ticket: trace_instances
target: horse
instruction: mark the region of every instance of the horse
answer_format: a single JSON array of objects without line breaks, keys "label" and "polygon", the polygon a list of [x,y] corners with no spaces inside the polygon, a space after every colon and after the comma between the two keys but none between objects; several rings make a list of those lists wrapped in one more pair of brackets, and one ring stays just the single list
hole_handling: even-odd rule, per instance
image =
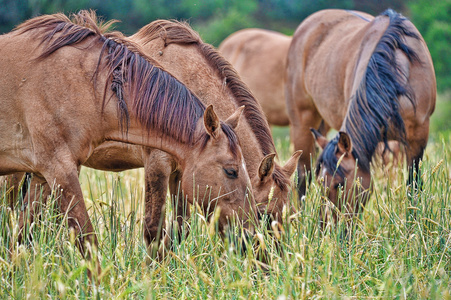
[{"label": "horse", "polygon": [[[159,20],[145,26],[129,39],[140,45],[143,52],[155,60],[199,96],[200,100],[206,104],[214,104],[219,117],[227,116],[240,106],[245,105],[242,119],[236,130],[241,146],[247,169],[250,176],[259,215],[268,214],[271,219],[280,222],[284,206],[289,206],[290,176],[294,173],[300,153],[296,151],[283,167],[274,162],[276,152],[269,128],[260,106],[229,63],[210,45],[203,42],[198,34],[187,23]],[[179,182],[182,177],[181,170],[186,171],[171,155],[151,148],[127,145],[110,141],[96,147],[88,160],[84,162],[85,166],[108,171],[120,171],[144,166],[146,182],[145,187],[145,212],[144,235],[150,254],[154,256],[162,235],[165,203],[168,183],[173,202],[174,217],[178,222],[179,228],[189,215],[184,199],[178,196]],[[166,234],[164,245],[170,242]],[[233,177],[233,170],[229,171]]]},{"label": "horse", "polygon": [[[0,113],[0,138],[2,146],[0,150],[0,176],[16,172],[29,172],[51,185],[59,185],[62,195],[58,200],[60,211],[67,216],[67,223],[77,234],[77,245],[82,255],[90,258],[90,252],[86,250],[86,242],[96,249],[98,242],[85,205],[78,178],[78,171],[96,148],[104,142],[111,141],[160,149],[172,155],[183,170],[181,188],[188,201],[195,199],[205,208],[220,207],[219,226],[224,227],[234,220],[240,221],[245,228],[252,229],[251,217],[256,208],[252,198],[252,190],[238,139],[234,130],[238,125],[243,108],[235,110],[225,122],[219,119],[212,106],[205,106],[194,93],[142,51],[139,46],[117,32],[106,32],[113,22],[99,23],[93,11],[81,11],[70,18],[63,14],[43,15],[24,22],[11,32],[0,37],[0,68],[4,74],[0,79],[2,109]],[[29,203],[28,208],[22,214],[19,226],[22,233],[24,216],[29,213],[32,221],[36,205]]]},{"label": "horse", "polygon": [[[295,31],[288,53],[286,75],[286,98],[291,127],[291,139],[296,149],[303,149],[306,154],[300,160],[298,166],[300,183],[299,194],[304,196],[306,187],[306,177],[311,169],[309,154],[313,153],[315,140],[323,149],[316,163],[316,177],[327,188],[329,200],[344,214],[355,215],[362,209],[372,192],[370,168],[371,162],[380,141],[388,150],[388,140],[394,140],[404,145],[409,172],[408,184],[418,187],[420,176],[418,167],[428,140],[430,117],[434,110],[436,99],[436,81],[431,57],[425,42],[416,28],[409,20],[392,10],[387,10],[377,17],[361,12],[332,9],[317,12],[305,19]],[[322,121],[339,131],[329,143],[317,130],[310,130],[318,127]]]},{"label": "horse", "polygon": [[[292,37],[270,30],[254,28],[247,28],[236,32],[227,37],[219,46],[218,49],[221,53],[234,67],[256,97],[260,104],[270,125],[283,126],[289,126],[288,114],[286,110],[285,95],[285,79],[286,60]],[[403,156],[400,152],[400,146],[394,141],[389,141],[389,151],[386,151],[384,144],[380,143],[377,150],[382,155],[382,162],[386,167],[397,165],[403,160]],[[322,121],[318,129],[322,135],[326,135],[331,127]]]},{"label": "horse", "polygon": [[[294,172],[301,152],[295,152],[283,167],[275,163],[276,151],[269,127],[259,104],[228,61],[224,59],[214,47],[202,41],[198,33],[186,23],[166,20],[157,20],[145,26],[129,38],[141,46],[144,52],[158,62],[197,94],[203,103],[215,105],[219,116],[227,115],[238,107],[244,105],[244,118],[236,130],[241,146],[245,163],[250,177],[259,216],[268,215],[272,221],[282,222],[283,207],[289,207],[290,177]],[[178,184],[183,170],[164,152],[152,150],[144,160],[151,164],[144,163],[146,178],[146,195],[145,240],[149,246],[153,242],[157,248],[161,235],[161,219],[165,212],[158,209],[166,200],[166,191],[168,183],[174,206],[174,219],[178,221],[179,229],[189,214],[185,204],[177,195]],[[88,161],[89,166],[101,169],[106,152],[115,151],[111,144],[95,151]],[[168,235],[166,235],[164,245],[168,246]]]},{"label": "horse", "polygon": [[285,102],[285,79],[286,59],[292,38],[289,36],[273,31],[262,29],[251,28],[238,31],[230,35],[220,44],[218,49],[227,60],[229,60],[238,72],[242,79],[249,87],[254,94],[261,105],[269,124],[279,126],[289,126],[289,120]]}]

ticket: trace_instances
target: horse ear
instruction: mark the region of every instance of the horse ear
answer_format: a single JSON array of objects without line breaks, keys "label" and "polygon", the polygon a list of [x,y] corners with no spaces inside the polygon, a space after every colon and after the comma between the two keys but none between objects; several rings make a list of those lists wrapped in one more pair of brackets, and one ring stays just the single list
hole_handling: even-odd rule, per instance
[{"label": "horse ear", "polygon": [[209,105],[206,109],[204,113],[204,125],[207,132],[211,137],[216,138],[218,137],[218,135],[220,128],[220,121],[218,117],[214,111],[212,105]]},{"label": "horse ear", "polygon": [[237,111],[235,111],[225,122],[227,124],[233,129],[234,129],[238,126],[240,118],[241,118],[245,106],[244,105],[235,110]]},{"label": "horse ear", "polygon": [[296,169],[297,165],[298,165],[298,161],[303,152],[302,150],[296,150],[291,157],[285,164],[283,167],[283,170],[285,174],[289,177],[293,174]]},{"label": "horse ear", "polygon": [[328,143],[328,140],[317,130],[313,128],[310,128],[310,132],[311,131],[313,135],[315,140],[317,143],[321,148],[322,149],[324,149]]},{"label": "horse ear", "polygon": [[262,180],[266,177],[270,176],[272,173],[274,169],[274,159],[276,155],[275,153],[272,153],[265,156],[260,164],[258,172],[258,177],[259,175],[260,180]]},{"label": "horse ear", "polygon": [[352,143],[350,138],[348,134],[340,131],[339,134],[338,147],[340,152],[343,153],[351,153],[352,149]]}]

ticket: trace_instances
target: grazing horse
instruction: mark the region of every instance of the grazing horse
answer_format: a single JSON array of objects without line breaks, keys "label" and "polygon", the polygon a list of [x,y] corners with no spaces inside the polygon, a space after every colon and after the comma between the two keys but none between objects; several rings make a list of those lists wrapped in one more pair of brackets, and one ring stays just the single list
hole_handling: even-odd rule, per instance
[{"label": "grazing horse", "polygon": [[[157,20],[145,26],[129,38],[140,45],[145,53],[157,61],[187,86],[191,88],[205,104],[214,104],[219,117],[225,116],[234,111],[238,107],[244,105],[244,116],[236,130],[241,146],[246,165],[251,181],[258,212],[261,215],[267,214],[272,219],[280,222],[284,206],[289,206],[290,177],[294,172],[301,152],[295,152],[283,167],[275,163],[276,150],[271,135],[270,130],[261,108],[249,90],[241,80],[229,62],[224,59],[214,47],[203,42],[198,33],[185,23],[163,20]],[[164,214],[159,208],[166,200],[166,191],[168,182],[171,195],[177,195],[177,188],[183,169],[175,163],[172,157],[163,152],[152,150],[143,159],[146,176],[146,207],[145,236],[147,243],[155,241],[158,246],[158,239],[161,235],[161,219]],[[111,144],[104,147],[96,149],[88,162],[90,166],[101,167],[104,152],[108,152],[114,149]],[[175,218],[181,227],[183,220],[182,211],[187,218],[190,212],[183,208],[185,204],[179,200],[175,205]]]},{"label": "grazing horse", "polygon": [[[239,106],[246,105],[239,125],[235,130],[240,141],[243,155],[251,181],[259,214],[268,214],[273,220],[282,221],[281,217],[284,206],[289,206],[290,177],[295,170],[300,152],[296,152],[283,167],[274,162],[276,150],[271,136],[269,127],[260,106],[229,63],[210,45],[203,42],[197,33],[184,23],[160,20],[147,25],[129,39],[140,46],[143,52],[155,60],[199,96],[200,100],[206,104],[214,104],[216,111],[220,117],[231,115]],[[97,146],[84,165],[93,168],[110,171],[118,171],[145,166],[145,211],[144,234],[146,243],[152,246],[151,252],[157,248],[162,234],[161,230],[165,215],[164,210],[168,185],[173,196],[175,219],[182,225],[182,211],[186,217],[190,214],[182,198],[177,198],[182,172],[191,172],[178,163],[176,157],[155,149],[128,145],[110,141]],[[236,176],[234,170],[229,169],[230,176]]]},{"label": "grazing horse", "polygon": [[[233,219],[240,220],[249,226],[249,215],[256,207],[248,198],[250,180],[242,156],[242,151],[233,128],[237,126],[242,110],[237,110],[224,123],[219,119],[211,106],[206,107],[189,89],[140,50],[140,46],[132,42],[117,32],[105,33],[111,23],[98,24],[94,12],[82,11],[71,19],[62,14],[46,15],[31,19],[18,26],[13,32],[0,36],[0,68],[4,74],[0,79],[2,109],[0,113],[0,175],[16,172],[32,172],[47,183],[59,185],[63,195],[59,199],[59,209],[68,216],[68,225],[77,232],[79,249],[85,256],[85,242],[97,246],[97,239],[86,209],[78,178],[79,168],[89,157],[97,146],[106,141],[112,141],[161,149],[172,155],[183,170],[181,188],[190,202],[198,198],[201,206],[220,209],[219,226],[224,227]],[[31,219],[34,212],[33,203],[29,203]]]},{"label": "grazing horse", "polygon": [[291,37],[269,30],[252,28],[238,31],[226,38],[219,46],[219,50],[224,57],[233,65],[243,80],[249,87],[262,107],[269,124],[280,126],[289,126],[289,121],[286,106],[284,93],[285,89],[285,79],[286,59],[291,41]]},{"label": "grazing horse", "polygon": [[299,162],[298,167],[301,185],[300,195],[305,194],[305,177],[310,169],[310,155],[313,151],[315,141],[309,129],[318,127],[322,120],[340,132],[329,142],[313,129],[314,135],[323,152],[318,159],[316,171],[328,191],[328,198],[344,213],[355,214],[364,205],[370,193],[370,163],[380,141],[387,147],[388,140],[396,140],[405,145],[409,174],[409,183],[419,180],[418,163],[422,158],[428,139],[430,115],[434,112],[436,96],[436,82],[431,57],[423,38],[411,22],[396,12],[388,10],[376,17],[360,12],[341,10],[324,10],[311,15],[300,24],[295,33],[288,53],[287,66],[286,100],[291,124],[291,137],[296,149],[303,149],[305,153]]}]

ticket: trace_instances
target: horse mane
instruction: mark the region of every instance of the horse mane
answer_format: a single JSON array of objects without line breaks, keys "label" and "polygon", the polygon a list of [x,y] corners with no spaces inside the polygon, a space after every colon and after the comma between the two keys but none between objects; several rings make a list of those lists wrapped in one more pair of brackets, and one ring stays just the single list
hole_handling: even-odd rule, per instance
[{"label": "horse mane", "polygon": [[243,82],[231,64],[211,45],[203,42],[199,34],[190,27],[188,23],[171,20],[157,20],[140,29],[134,36],[141,40],[145,44],[159,38],[163,40],[165,46],[172,44],[193,44],[197,46],[206,59],[209,64],[217,71],[220,78],[223,78],[225,86],[230,89],[235,100],[239,106],[245,105],[244,114],[256,136],[264,155],[275,152],[275,148],[266,119],[258,103],[251,92]]},{"label": "horse mane", "polygon": [[[351,98],[350,104],[344,123],[345,132],[350,136],[353,146],[353,155],[358,161],[359,166],[365,171],[369,172],[372,158],[379,142],[383,141],[385,145],[385,151],[389,150],[388,143],[389,132],[406,146],[406,131],[399,107],[399,96],[406,96],[415,108],[415,99],[409,84],[403,84],[407,74],[403,74],[396,60],[396,49],[402,50],[410,62],[420,62],[419,57],[411,47],[406,44],[405,37],[420,38],[417,34],[408,29],[405,23],[406,18],[392,10],[388,9],[379,16],[389,16],[389,25],[379,41],[368,63],[366,71],[355,94]],[[337,167],[338,135],[328,143],[318,160],[317,165],[324,164],[327,169],[336,171],[339,176],[344,177],[344,171],[342,167]]]},{"label": "horse mane", "polygon": [[[171,20],[157,20],[140,29],[134,36],[144,44],[151,42],[156,39],[161,38],[165,47],[170,44],[195,45],[211,67],[217,71],[219,77],[223,79],[224,86],[229,89],[238,106],[245,105],[244,114],[248,123],[256,137],[264,156],[271,153],[276,153],[275,147],[267,121],[257,101],[249,89],[240,78],[238,74],[231,64],[211,45],[203,42],[199,34],[190,27],[188,23]],[[283,190],[288,186],[289,181],[284,174],[280,166],[276,165],[273,175],[274,182]]]},{"label": "horse mane", "polygon": [[[92,38],[91,44],[87,48],[94,44],[102,45],[93,79],[95,80],[101,70],[106,70],[108,79],[105,83],[103,105],[106,101],[106,92],[109,86],[117,96],[119,120],[122,129],[127,129],[130,121],[128,108],[125,98],[126,94],[131,100],[131,107],[138,119],[148,130],[155,129],[179,142],[192,144],[200,140],[202,136],[195,140],[194,134],[198,120],[202,117],[206,107],[190,90],[174,77],[163,69],[153,60],[142,52],[139,46],[126,38],[119,32],[107,32],[115,21],[110,21],[106,23],[98,22],[95,12],[82,10],[70,19],[63,14],[47,15],[28,20],[16,28],[19,34],[33,30],[41,33],[41,44],[45,45],[38,59],[43,59],[64,46],[75,45]],[[236,156],[238,144],[233,130],[227,130],[225,123],[222,128],[229,140],[230,149]]]}]

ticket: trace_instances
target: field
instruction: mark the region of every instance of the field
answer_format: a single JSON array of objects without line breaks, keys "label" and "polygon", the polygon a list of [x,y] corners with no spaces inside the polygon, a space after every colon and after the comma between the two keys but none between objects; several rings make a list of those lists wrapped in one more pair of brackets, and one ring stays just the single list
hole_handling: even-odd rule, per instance
[{"label": "field", "polygon": [[[249,247],[244,254],[232,243],[214,234],[214,224],[210,224],[195,209],[189,223],[191,233],[161,263],[148,258],[142,236],[143,186],[143,170],[134,170],[116,174],[83,169],[80,176],[82,187],[100,243],[100,259],[103,271],[96,286],[87,278],[86,271],[92,264],[82,259],[74,243],[74,236],[65,228],[64,216],[58,215],[56,203],[57,193],[42,211],[41,219],[29,228],[32,238],[9,253],[10,245],[17,240],[19,206],[14,212],[9,209],[6,199],[2,197],[0,209],[0,299],[50,298],[147,299],[257,299],[352,298],[451,299],[451,153],[450,148],[451,132],[444,122],[449,121],[449,101],[442,100],[439,104],[429,144],[421,166],[425,187],[420,193],[412,193],[406,187],[406,169],[393,167],[384,171],[373,167],[374,189],[371,199],[360,217],[353,220],[352,226],[345,235],[345,224],[341,222],[322,231],[318,226],[318,209],[322,203],[321,190],[315,182],[311,185],[304,201],[300,203],[293,197],[300,211],[288,216],[276,250],[275,237],[260,226],[257,230],[261,239],[260,246],[268,252],[267,260],[263,264]],[[290,156],[288,128],[275,128],[274,133],[280,161],[284,162]],[[2,186],[1,195],[6,192]]]}]

